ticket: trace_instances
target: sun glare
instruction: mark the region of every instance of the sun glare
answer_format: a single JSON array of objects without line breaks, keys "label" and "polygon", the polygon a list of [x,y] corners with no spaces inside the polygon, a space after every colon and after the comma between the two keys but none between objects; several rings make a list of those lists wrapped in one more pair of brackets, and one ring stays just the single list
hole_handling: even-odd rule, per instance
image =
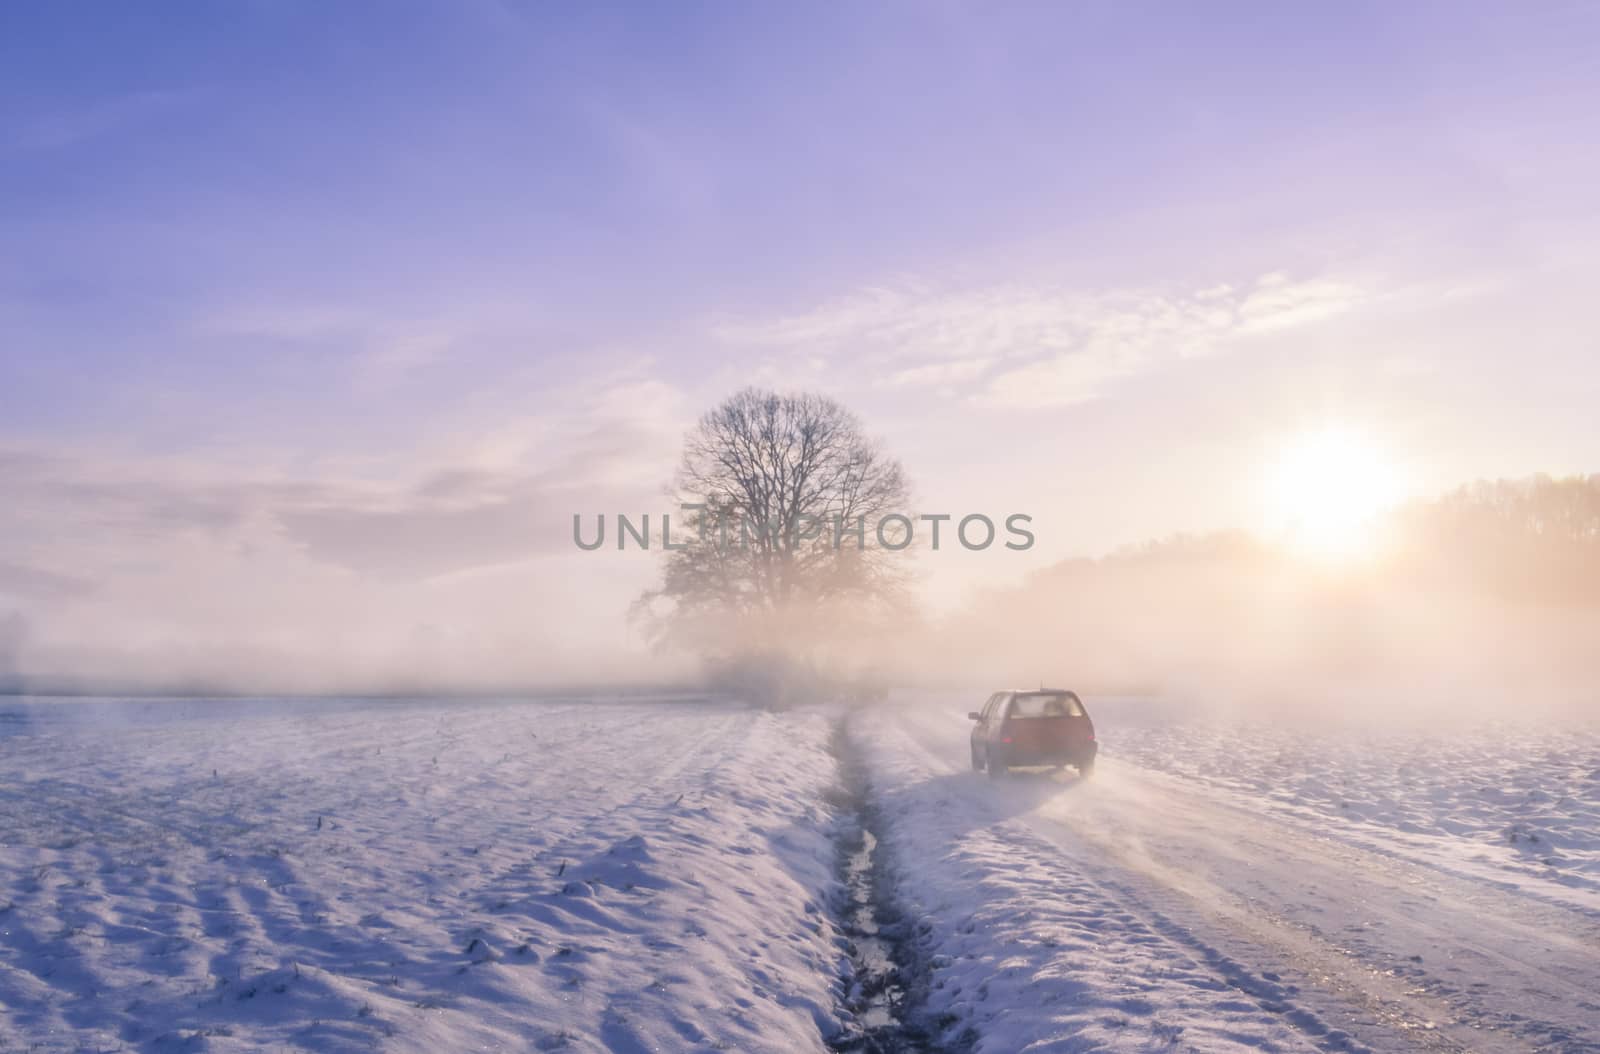
[{"label": "sun glare", "polygon": [[1336,425],[1302,435],[1283,447],[1270,485],[1276,527],[1283,538],[1302,551],[1322,557],[1347,558],[1369,554],[1375,545],[1377,518],[1401,498],[1400,475],[1378,445],[1360,431]]}]

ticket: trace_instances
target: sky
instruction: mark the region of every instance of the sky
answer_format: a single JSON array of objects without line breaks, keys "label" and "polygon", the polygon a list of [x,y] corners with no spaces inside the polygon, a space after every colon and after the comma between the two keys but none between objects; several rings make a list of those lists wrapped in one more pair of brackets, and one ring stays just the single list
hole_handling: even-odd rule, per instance
[{"label": "sky", "polygon": [[1600,176],[1599,6],[1584,4],[1107,4],[595,5],[236,3],[0,5],[0,672],[357,682],[395,676],[567,678],[661,669],[621,616],[658,567],[648,554],[575,551],[571,515],[659,511],[683,433],[703,411],[743,384],[823,391],[852,408],[909,470],[919,511],[1033,516],[1032,551],[923,554],[921,592],[934,611],[1056,561],[1179,532],[1239,527],[1270,534],[1281,452],[1330,427],[1359,435],[1400,496],[1432,494],[1473,478],[1600,470],[1600,356],[1593,319]]}]

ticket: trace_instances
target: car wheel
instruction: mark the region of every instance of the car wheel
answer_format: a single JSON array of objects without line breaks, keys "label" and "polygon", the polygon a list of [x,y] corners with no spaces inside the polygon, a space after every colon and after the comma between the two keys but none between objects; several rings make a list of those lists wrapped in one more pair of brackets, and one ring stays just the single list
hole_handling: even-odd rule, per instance
[{"label": "car wheel", "polygon": [[1008,774],[1008,767],[1004,765],[996,765],[992,756],[986,750],[985,757],[985,768],[987,775],[991,780],[998,779]]},{"label": "car wheel", "polygon": [[974,772],[982,772],[985,766],[979,756],[976,746],[969,746],[971,761],[971,767]]},{"label": "car wheel", "polygon": [[1077,766],[1081,778],[1087,778],[1093,775],[1095,767],[1094,761],[1091,760],[1080,764]]}]

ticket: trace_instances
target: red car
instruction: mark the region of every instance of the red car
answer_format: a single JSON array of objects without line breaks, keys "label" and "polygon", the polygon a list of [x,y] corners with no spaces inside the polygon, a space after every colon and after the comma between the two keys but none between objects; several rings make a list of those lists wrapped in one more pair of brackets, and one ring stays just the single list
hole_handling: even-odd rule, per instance
[{"label": "red car", "polygon": [[1074,765],[1083,777],[1092,774],[1098,747],[1092,722],[1077,694],[1067,690],[1043,689],[1035,691],[1009,690],[992,694],[981,711],[968,713],[968,717],[977,723],[971,734],[971,757],[973,769],[995,777],[1017,767]]}]

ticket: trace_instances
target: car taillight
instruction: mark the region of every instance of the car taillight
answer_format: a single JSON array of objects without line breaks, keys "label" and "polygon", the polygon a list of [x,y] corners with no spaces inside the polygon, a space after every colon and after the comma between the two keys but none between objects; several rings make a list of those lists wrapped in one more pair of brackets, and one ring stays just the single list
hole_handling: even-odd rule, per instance
[{"label": "car taillight", "polygon": [[1012,737],[1008,736],[1003,736],[1001,740],[1002,744],[1009,744],[1013,742]]}]

